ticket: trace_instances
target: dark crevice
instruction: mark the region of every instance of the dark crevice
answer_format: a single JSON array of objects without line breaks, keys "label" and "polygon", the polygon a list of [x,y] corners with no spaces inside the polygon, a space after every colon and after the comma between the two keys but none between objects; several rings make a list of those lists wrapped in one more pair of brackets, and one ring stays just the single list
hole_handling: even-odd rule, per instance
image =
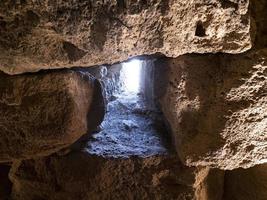
[{"label": "dark crevice", "polygon": [[0,199],[3,200],[8,200],[11,193],[12,184],[10,180],[9,179],[8,175],[10,170],[10,166],[9,165],[1,164],[0,165]]},{"label": "dark crevice", "polygon": [[226,9],[231,8],[235,8],[233,9],[238,10],[238,4],[233,2],[229,0],[220,0],[222,8]]},{"label": "dark crevice", "polygon": [[197,22],[195,34],[195,36],[200,37],[205,37],[206,35],[206,30],[202,22],[200,21],[198,22]]}]

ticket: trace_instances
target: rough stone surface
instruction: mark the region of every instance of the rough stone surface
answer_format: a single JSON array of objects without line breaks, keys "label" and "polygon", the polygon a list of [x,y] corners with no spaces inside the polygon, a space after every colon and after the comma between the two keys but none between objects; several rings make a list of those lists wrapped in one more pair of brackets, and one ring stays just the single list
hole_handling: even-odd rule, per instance
[{"label": "rough stone surface", "polygon": [[[88,72],[100,81],[105,94],[106,100],[107,102],[112,100],[114,98],[114,94],[115,95],[122,92],[124,88],[124,86],[122,78],[122,64],[120,63],[121,64],[116,64],[109,66],[97,66],[86,68],[85,69],[86,72]],[[79,68],[79,70],[84,70],[84,68]]]},{"label": "rough stone surface", "polygon": [[157,65],[169,65],[168,81],[165,94],[161,101],[163,111],[171,127],[175,141],[177,151],[184,164],[191,166],[210,166],[223,169],[248,168],[258,164],[267,162],[267,93],[267,49],[263,49],[239,55],[228,55],[224,54],[212,55],[185,55],[175,59],[169,60],[164,64],[160,63]]},{"label": "rough stone surface", "polygon": [[227,171],[225,175],[224,197],[223,200],[266,200],[267,198],[267,173],[266,175],[267,168],[267,164],[262,164],[264,165],[259,165],[252,168],[246,169],[238,169],[231,171]]},{"label": "rough stone surface", "polygon": [[50,154],[58,150],[71,144],[84,134],[94,129],[102,120],[104,113],[104,108],[102,103],[101,89],[99,83],[86,73],[82,73],[69,70],[62,70],[57,72],[53,71],[34,74],[29,74],[12,76],[1,74],[0,91],[0,151],[0,162],[4,162],[19,159],[31,158],[37,156],[42,156]]},{"label": "rough stone surface", "polygon": [[75,199],[84,200],[91,200],[140,199],[146,199],[167,200],[171,199],[184,200],[221,200],[223,185],[223,172],[218,170],[211,170],[207,168],[189,168],[182,165],[176,156],[155,156],[147,158],[142,158],[134,157],[126,159],[115,159],[92,156],[87,153],[77,152],[73,152],[64,156],[52,156],[36,160],[23,161],[22,163],[15,163],[10,174],[11,179],[14,185],[12,193],[12,199],[17,200],[32,200],[36,199],[57,200],[71,200]]},{"label": "rough stone surface", "polygon": [[249,0],[163,0],[155,0],[121,1],[111,0],[107,1],[93,0],[86,1],[82,0],[61,0],[57,1],[45,0],[41,1],[31,0],[18,1],[10,0],[0,0],[0,70],[10,74],[33,71],[41,69],[77,66],[89,66],[106,63],[112,63],[124,60],[136,55],[160,53],[170,57],[175,57],[187,53],[196,52],[200,53],[215,52],[239,53],[251,49],[250,18],[248,11]]}]

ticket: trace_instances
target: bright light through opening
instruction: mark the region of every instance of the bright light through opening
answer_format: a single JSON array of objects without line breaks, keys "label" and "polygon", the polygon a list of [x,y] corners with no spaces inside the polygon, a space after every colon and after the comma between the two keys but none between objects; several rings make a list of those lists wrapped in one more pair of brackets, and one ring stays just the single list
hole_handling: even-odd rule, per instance
[{"label": "bright light through opening", "polygon": [[140,90],[140,77],[141,73],[142,61],[135,59],[132,60],[128,62],[126,62],[121,65],[123,66],[122,70],[124,77],[123,76],[124,80],[125,88],[126,92],[134,93],[138,93]]}]

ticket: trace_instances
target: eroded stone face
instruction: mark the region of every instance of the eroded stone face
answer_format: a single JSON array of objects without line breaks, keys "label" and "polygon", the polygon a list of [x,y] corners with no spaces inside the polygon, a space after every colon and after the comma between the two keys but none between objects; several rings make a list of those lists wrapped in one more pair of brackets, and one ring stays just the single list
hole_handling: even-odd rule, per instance
[{"label": "eroded stone face", "polygon": [[212,170],[205,167],[200,168],[188,167],[182,165],[177,157],[172,155],[166,156],[153,156],[148,158],[134,157],[126,159],[120,159],[99,157],[80,152],[73,152],[64,156],[52,156],[35,160],[30,160],[14,164],[10,176],[13,183],[12,199],[41,199],[60,200],[62,199],[71,200],[79,198],[80,200],[101,199],[174,199],[183,200],[187,199],[194,200],[221,200],[223,185],[223,172],[218,170]]},{"label": "eroded stone face", "polygon": [[178,153],[184,163],[190,166],[210,166],[223,169],[248,168],[258,164],[266,162],[267,138],[267,50],[264,49],[239,55],[188,55],[182,56],[176,59],[168,60],[166,64],[159,63],[159,65],[169,65],[168,83],[165,95],[161,100],[162,109],[171,127],[175,141]]},{"label": "eroded stone face", "polygon": [[34,157],[48,155],[61,149],[73,143],[83,135],[93,130],[101,121],[104,114],[103,99],[100,86],[98,82],[86,73],[81,73],[69,70],[56,71],[12,76],[1,74],[0,91],[0,151],[0,162],[11,161],[17,159],[28,159]]},{"label": "eroded stone face", "polygon": [[80,66],[89,66],[106,63],[113,63],[125,60],[132,56],[146,54],[162,53],[170,57],[175,57],[187,53],[196,52],[200,53],[213,52],[239,53],[251,49],[250,20],[248,12],[248,0],[241,1],[233,0],[176,0],[120,1],[112,0],[106,1],[95,0],[85,1],[81,0],[53,1],[49,0],[39,1],[27,0],[23,1],[3,0],[0,3],[0,70],[10,74],[15,74],[23,72],[36,71],[41,69]]}]

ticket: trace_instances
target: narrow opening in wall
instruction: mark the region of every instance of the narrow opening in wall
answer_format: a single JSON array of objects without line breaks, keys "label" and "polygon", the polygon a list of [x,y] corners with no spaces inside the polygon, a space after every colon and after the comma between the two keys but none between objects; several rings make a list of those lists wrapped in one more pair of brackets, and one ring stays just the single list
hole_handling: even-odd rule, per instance
[{"label": "narrow opening in wall", "polygon": [[122,64],[122,77],[124,84],[125,88],[124,89],[126,93],[129,93],[136,94],[139,92],[140,92],[141,71],[142,65],[142,61],[141,61],[137,59],[134,59],[127,62],[123,63]]},{"label": "narrow opening in wall", "polygon": [[195,37],[196,36],[201,37],[205,37],[206,35],[206,30],[203,24],[203,22],[199,21],[198,21],[196,25]]},{"label": "narrow opening in wall", "polygon": [[109,66],[103,66],[91,69],[91,73],[101,81],[106,95],[107,102],[107,111],[104,120],[98,130],[93,135],[91,139],[87,144],[86,151],[92,154],[110,157],[120,157],[139,156],[143,157],[161,154],[165,154],[170,151],[169,146],[168,133],[160,109],[157,107],[155,102],[157,98],[155,92],[160,89],[155,87],[155,82],[159,82],[161,80],[154,80],[155,74],[154,59],[146,60],[132,59],[132,60],[122,63]]}]

